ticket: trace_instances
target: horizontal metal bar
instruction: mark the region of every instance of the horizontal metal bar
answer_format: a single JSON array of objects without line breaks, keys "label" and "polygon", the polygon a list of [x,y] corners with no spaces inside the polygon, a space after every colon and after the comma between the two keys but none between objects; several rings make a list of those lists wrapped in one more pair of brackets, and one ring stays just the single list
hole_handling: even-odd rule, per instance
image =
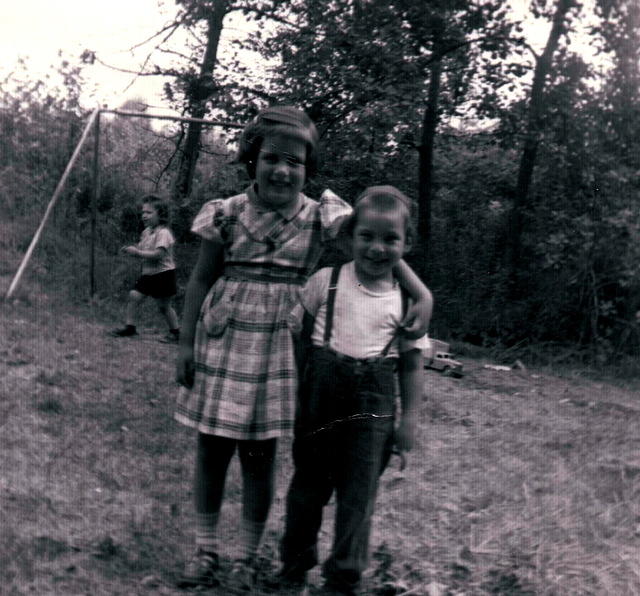
[{"label": "horizontal metal bar", "polygon": [[163,115],[159,115],[149,114],[145,112],[137,112],[109,109],[101,109],[100,113],[108,113],[126,117],[137,117],[151,119],[169,120],[173,121],[190,122],[199,123],[212,126],[219,126],[229,128],[243,129],[246,125],[224,121],[210,120],[186,117]]}]

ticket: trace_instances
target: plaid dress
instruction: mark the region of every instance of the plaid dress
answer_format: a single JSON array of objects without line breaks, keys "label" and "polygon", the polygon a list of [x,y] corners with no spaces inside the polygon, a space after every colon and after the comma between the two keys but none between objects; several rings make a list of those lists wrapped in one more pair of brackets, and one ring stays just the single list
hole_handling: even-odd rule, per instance
[{"label": "plaid dress", "polygon": [[175,419],[204,433],[240,440],[263,440],[289,434],[294,424],[297,378],[292,337],[286,321],[296,300],[298,288],[315,269],[325,241],[336,236],[341,218],[351,212],[351,207],[334,194],[326,191],[318,202],[300,194],[295,205],[279,210],[269,210],[258,205],[253,190],[224,200],[213,200],[206,203],[194,220],[192,231],[207,240],[223,242],[225,265],[224,273],[211,288],[203,302],[197,325],[194,343],[195,377],[192,389],[180,388]]}]

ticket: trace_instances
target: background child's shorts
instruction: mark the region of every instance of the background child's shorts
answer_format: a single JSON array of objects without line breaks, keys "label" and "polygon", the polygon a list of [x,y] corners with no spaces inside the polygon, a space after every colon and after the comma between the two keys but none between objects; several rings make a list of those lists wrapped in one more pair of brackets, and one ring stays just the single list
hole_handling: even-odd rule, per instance
[{"label": "background child's shorts", "polygon": [[173,296],[177,293],[176,276],[176,270],[172,269],[157,274],[140,276],[135,285],[134,289],[144,295],[156,298],[164,298]]}]

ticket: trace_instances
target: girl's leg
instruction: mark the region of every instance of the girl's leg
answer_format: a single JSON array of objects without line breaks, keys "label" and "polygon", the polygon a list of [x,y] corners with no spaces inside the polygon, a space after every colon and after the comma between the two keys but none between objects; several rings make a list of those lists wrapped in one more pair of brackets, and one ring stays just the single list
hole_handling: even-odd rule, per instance
[{"label": "girl's leg", "polygon": [[277,440],[272,439],[261,441],[238,441],[243,480],[243,507],[240,537],[240,559],[251,560],[255,557],[267,520],[272,500],[274,487],[275,459]]},{"label": "girl's leg", "polygon": [[135,327],[137,309],[140,303],[144,300],[145,296],[141,293],[136,290],[130,290],[126,310],[126,325]]},{"label": "girl's leg", "polygon": [[194,488],[194,493],[196,520],[196,545],[201,551],[216,552],[216,531],[224,490],[227,469],[236,447],[236,440],[199,433],[197,445]]},{"label": "girl's leg", "polygon": [[177,331],[179,325],[177,315],[174,309],[171,304],[171,299],[172,298],[168,297],[155,298],[159,311],[165,319],[168,325],[171,332]]}]

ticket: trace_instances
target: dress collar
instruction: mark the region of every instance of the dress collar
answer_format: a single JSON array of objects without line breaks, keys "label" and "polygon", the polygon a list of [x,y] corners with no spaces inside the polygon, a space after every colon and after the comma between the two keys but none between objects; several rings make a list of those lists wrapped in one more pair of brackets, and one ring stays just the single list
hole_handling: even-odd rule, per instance
[{"label": "dress collar", "polygon": [[259,214],[273,212],[277,213],[286,221],[290,221],[296,217],[304,205],[304,201],[302,199],[303,195],[299,193],[295,201],[286,207],[274,209],[266,206],[260,202],[255,189],[255,183],[248,188],[246,192],[252,207]]}]

